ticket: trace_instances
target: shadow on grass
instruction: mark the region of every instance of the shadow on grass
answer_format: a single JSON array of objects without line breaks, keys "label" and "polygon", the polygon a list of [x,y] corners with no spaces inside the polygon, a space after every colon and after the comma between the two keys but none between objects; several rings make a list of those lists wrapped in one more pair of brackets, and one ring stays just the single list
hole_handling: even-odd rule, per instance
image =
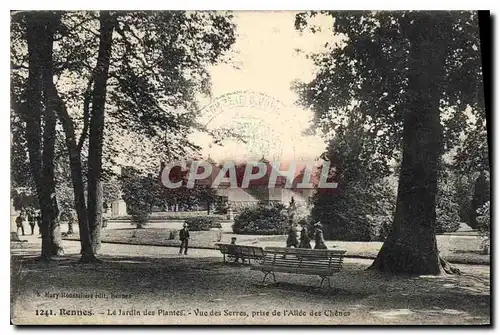
[{"label": "shadow on grass", "polygon": [[309,285],[286,282],[280,281],[269,283],[254,283],[253,286],[257,288],[261,288],[269,290],[273,290],[277,289],[282,291],[307,293],[313,295],[325,297],[342,296],[347,296],[352,299],[363,299],[369,296],[369,294],[362,294],[354,292],[349,291],[341,288],[331,287],[329,288],[325,285],[322,287],[319,286],[319,279],[317,285],[313,286]]},{"label": "shadow on grass", "polygon": [[[72,255],[58,256],[48,262],[41,261],[39,256],[31,255],[18,255],[12,256],[12,269],[11,274],[14,278],[19,275],[39,274],[46,272],[55,276],[87,275],[93,272],[106,273],[117,280],[132,281],[139,277],[149,277],[150,282],[161,281],[160,278],[175,282],[182,287],[186,285],[185,279],[188,278],[190,282],[200,282],[207,281],[207,285],[215,287],[222,285],[218,280],[214,282],[213,275],[228,277],[222,280],[231,286],[244,286],[259,287],[263,274],[259,271],[250,271],[249,264],[233,263],[223,263],[219,257],[201,257],[197,258],[183,257],[170,257],[164,258],[137,256],[98,255],[102,263],[94,264],[78,264],[79,254]],[[467,273],[457,276],[453,275],[412,277],[406,276],[391,276],[372,271],[365,271],[365,266],[354,263],[344,264],[344,269],[332,277],[332,285],[336,290],[335,295],[353,295],[359,297],[364,297],[375,294],[394,294],[404,298],[413,295],[448,295],[452,297],[489,294],[489,275]],[[319,295],[323,294],[325,286],[318,291],[320,281],[318,276],[313,276],[278,273],[277,278],[278,284],[263,286],[267,289],[276,288],[280,290],[294,292],[303,292]],[[97,286],[102,285],[97,278],[92,278]]]},{"label": "shadow on grass", "polygon": [[477,249],[478,250],[467,250],[453,249],[452,248],[451,253],[456,254],[472,254],[476,255],[489,256],[487,255],[481,254],[481,250]]},{"label": "shadow on grass", "polygon": [[422,321],[449,322],[450,318],[457,318],[466,322],[488,322],[490,309],[489,273],[482,267],[478,273],[465,273],[460,276],[389,276],[371,271],[364,271],[367,266],[357,263],[346,263],[342,271],[332,277],[333,290],[329,291],[319,287],[320,279],[316,276],[277,273],[277,283],[260,284],[263,277],[261,271],[251,271],[248,265],[223,263],[220,257],[157,257],[102,255],[98,256],[103,262],[99,264],[78,264],[79,254],[58,256],[51,262],[41,262],[38,256],[30,255],[12,255],[11,286],[13,299],[20,297],[20,307],[33,297],[29,292],[88,292],[89,288],[96,292],[126,293],[132,295],[131,302],[146,305],[152,302],[213,308],[213,302],[225,307],[237,307],[243,304],[273,308],[277,306],[298,306],[311,309],[336,308],[348,310],[389,322],[403,321],[410,317]]}]

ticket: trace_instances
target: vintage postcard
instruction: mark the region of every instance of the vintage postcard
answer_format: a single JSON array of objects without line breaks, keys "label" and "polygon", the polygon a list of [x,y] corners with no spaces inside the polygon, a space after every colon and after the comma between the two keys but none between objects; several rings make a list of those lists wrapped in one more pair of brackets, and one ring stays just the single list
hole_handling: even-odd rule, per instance
[{"label": "vintage postcard", "polygon": [[10,40],[11,211],[10,216],[11,275],[11,322],[15,325],[282,325],[490,325],[490,164],[487,133],[490,110],[489,84],[482,76],[492,70],[488,61],[490,20],[489,12],[455,11],[48,11],[11,11]]}]

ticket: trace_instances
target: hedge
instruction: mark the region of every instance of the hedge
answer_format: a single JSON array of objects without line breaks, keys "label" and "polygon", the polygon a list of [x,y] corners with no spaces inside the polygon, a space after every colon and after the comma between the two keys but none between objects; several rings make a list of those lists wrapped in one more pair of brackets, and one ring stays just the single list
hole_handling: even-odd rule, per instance
[{"label": "hedge", "polygon": [[184,222],[188,225],[188,229],[192,231],[207,231],[211,229],[212,228],[222,228],[220,221],[218,219],[206,216],[204,217],[197,217],[187,218]]}]

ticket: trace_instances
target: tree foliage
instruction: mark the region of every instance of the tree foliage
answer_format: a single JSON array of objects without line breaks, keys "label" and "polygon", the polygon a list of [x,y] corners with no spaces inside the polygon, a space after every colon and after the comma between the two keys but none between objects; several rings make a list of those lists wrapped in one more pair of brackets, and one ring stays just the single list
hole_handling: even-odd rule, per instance
[{"label": "tree foliage", "polygon": [[[196,125],[193,121],[197,111],[196,94],[209,92],[209,77],[206,67],[219,61],[234,41],[234,29],[230,14],[214,12],[95,12],[51,12],[17,13],[12,21],[11,78],[14,107],[24,115],[21,107],[33,94],[28,85],[28,79],[43,76],[44,103],[41,107],[57,114],[64,131],[71,170],[81,234],[85,234],[88,218],[93,240],[99,237],[94,233],[101,200],[99,185],[106,176],[101,174],[104,165],[104,174],[117,164],[118,156],[137,156],[145,151],[144,157],[150,158],[141,167],[157,165],[161,157],[174,158],[192,153],[198,148],[186,139]],[[34,73],[28,58],[27,23],[39,24],[44,19],[50,20],[50,27],[39,41],[32,39],[32,46],[40,51],[40,58],[45,62],[37,64],[41,73]],[[148,139],[151,145],[149,150],[130,152],[126,143],[134,138],[143,143]],[[87,209],[83,186],[87,176],[88,190]],[[46,157],[50,166],[55,159],[49,152]],[[37,45],[42,41],[49,41],[50,49],[45,45]],[[40,127],[40,123],[33,123],[32,131]],[[33,153],[39,150],[32,145]],[[52,128],[55,134],[63,134]]]},{"label": "tree foliage", "polygon": [[139,175],[135,175],[133,176],[129,176],[123,179],[122,184],[123,194],[122,196],[127,205],[127,210],[130,215],[132,215],[132,221],[136,223],[139,229],[147,222],[152,207],[157,200],[154,182],[155,181],[150,178]]},{"label": "tree foliage", "polygon": [[328,150],[323,157],[338,167],[334,179],[339,181],[338,188],[333,190],[325,189],[318,189],[313,196],[313,207],[311,214],[314,222],[319,221],[324,225],[325,239],[363,241],[382,240],[386,237],[386,233],[390,226],[395,207],[395,185],[381,170],[371,169],[378,164],[364,158],[360,152],[362,138],[355,136],[356,132],[345,134],[338,134],[330,141]]},{"label": "tree foliage", "polygon": [[[442,267],[452,271],[438,255],[435,236],[437,187],[440,156],[447,150],[457,149],[468,119],[484,120],[484,107],[477,13],[460,11],[448,12],[417,12],[343,11],[339,12],[320,12],[333,18],[333,37],[322,52],[311,56],[318,70],[312,82],[294,85],[301,97],[301,104],[314,110],[314,123],[327,134],[341,133],[355,113],[361,113],[361,128],[371,144],[362,148],[370,160],[381,159],[381,164],[389,167],[390,161],[402,156],[396,210],[391,231],[372,267],[383,271],[413,273],[439,273]],[[296,28],[317,30],[309,23],[309,18],[321,13],[307,12],[296,15]]]},{"label": "tree foliage", "polygon": [[[332,40],[325,45],[324,51],[310,56],[318,70],[314,79],[308,83],[297,83],[295,87],[301,95],[301,104],[312,109],[314,113],[314,123],[327,133],[340,131],[350,119],[355,107],[362,116],[361,120],[366,134],[371,136],[378,152],[383,157],[397,157],[402,136],[404,107],[413,93],[408,90],[408,74],[416,64],[410,53],[412,42],[408,32],[416,23],[419,13],[411,11],[404,12],[390,11],[328,11],[324,12],[308,12],[297,15],[295,25],[298,30],[319,28],[308,24],[308,18],[321,14],[333,17],[333,29]],[[458,136],[463,133],[469,116],[473,114],[479,131],[485,130],[485,117],[477,15],[474,11],[432,12],[432,26],[424,29],[441,29],[446,42],[444,45],[446,54],[444,74],[440,81],[438,94],[441,100],[441,121],[445,135],[445,148],[454,148],[457,144]],[[486,137],[476,134],[483,141]]]},{"label": "tree foliage", "polygon": [[441,173],[438,182],[438,191],[436,197],[436,233],[452,232],[457,231],[460,226],[461,219],[460,216],[460,209],[459,200],[457,196],[456,183],[455,181],[457,177],[455,173],[448,169],[441,171]]}]

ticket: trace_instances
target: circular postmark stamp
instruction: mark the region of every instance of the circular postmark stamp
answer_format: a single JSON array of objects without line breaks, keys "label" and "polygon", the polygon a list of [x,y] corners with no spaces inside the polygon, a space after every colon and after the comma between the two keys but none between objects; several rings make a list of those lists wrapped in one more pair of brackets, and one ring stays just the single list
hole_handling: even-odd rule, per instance
[{"label": "circular postmark stamp", "polygon": [[272,160],[280,159],[285,155],[293,160],[295,152],[295,141],[293,120],[295,119],[293,110],[277,99],[264,93],[251,91],[235,91],[216,97],[207,105],[201,109],[201,122],[208,131],[219,136],[216,143],[220,145],[219,150],[212,145],[208,151],[210,156],[221,156],[225,159],[253,159],[264,158]]}]

